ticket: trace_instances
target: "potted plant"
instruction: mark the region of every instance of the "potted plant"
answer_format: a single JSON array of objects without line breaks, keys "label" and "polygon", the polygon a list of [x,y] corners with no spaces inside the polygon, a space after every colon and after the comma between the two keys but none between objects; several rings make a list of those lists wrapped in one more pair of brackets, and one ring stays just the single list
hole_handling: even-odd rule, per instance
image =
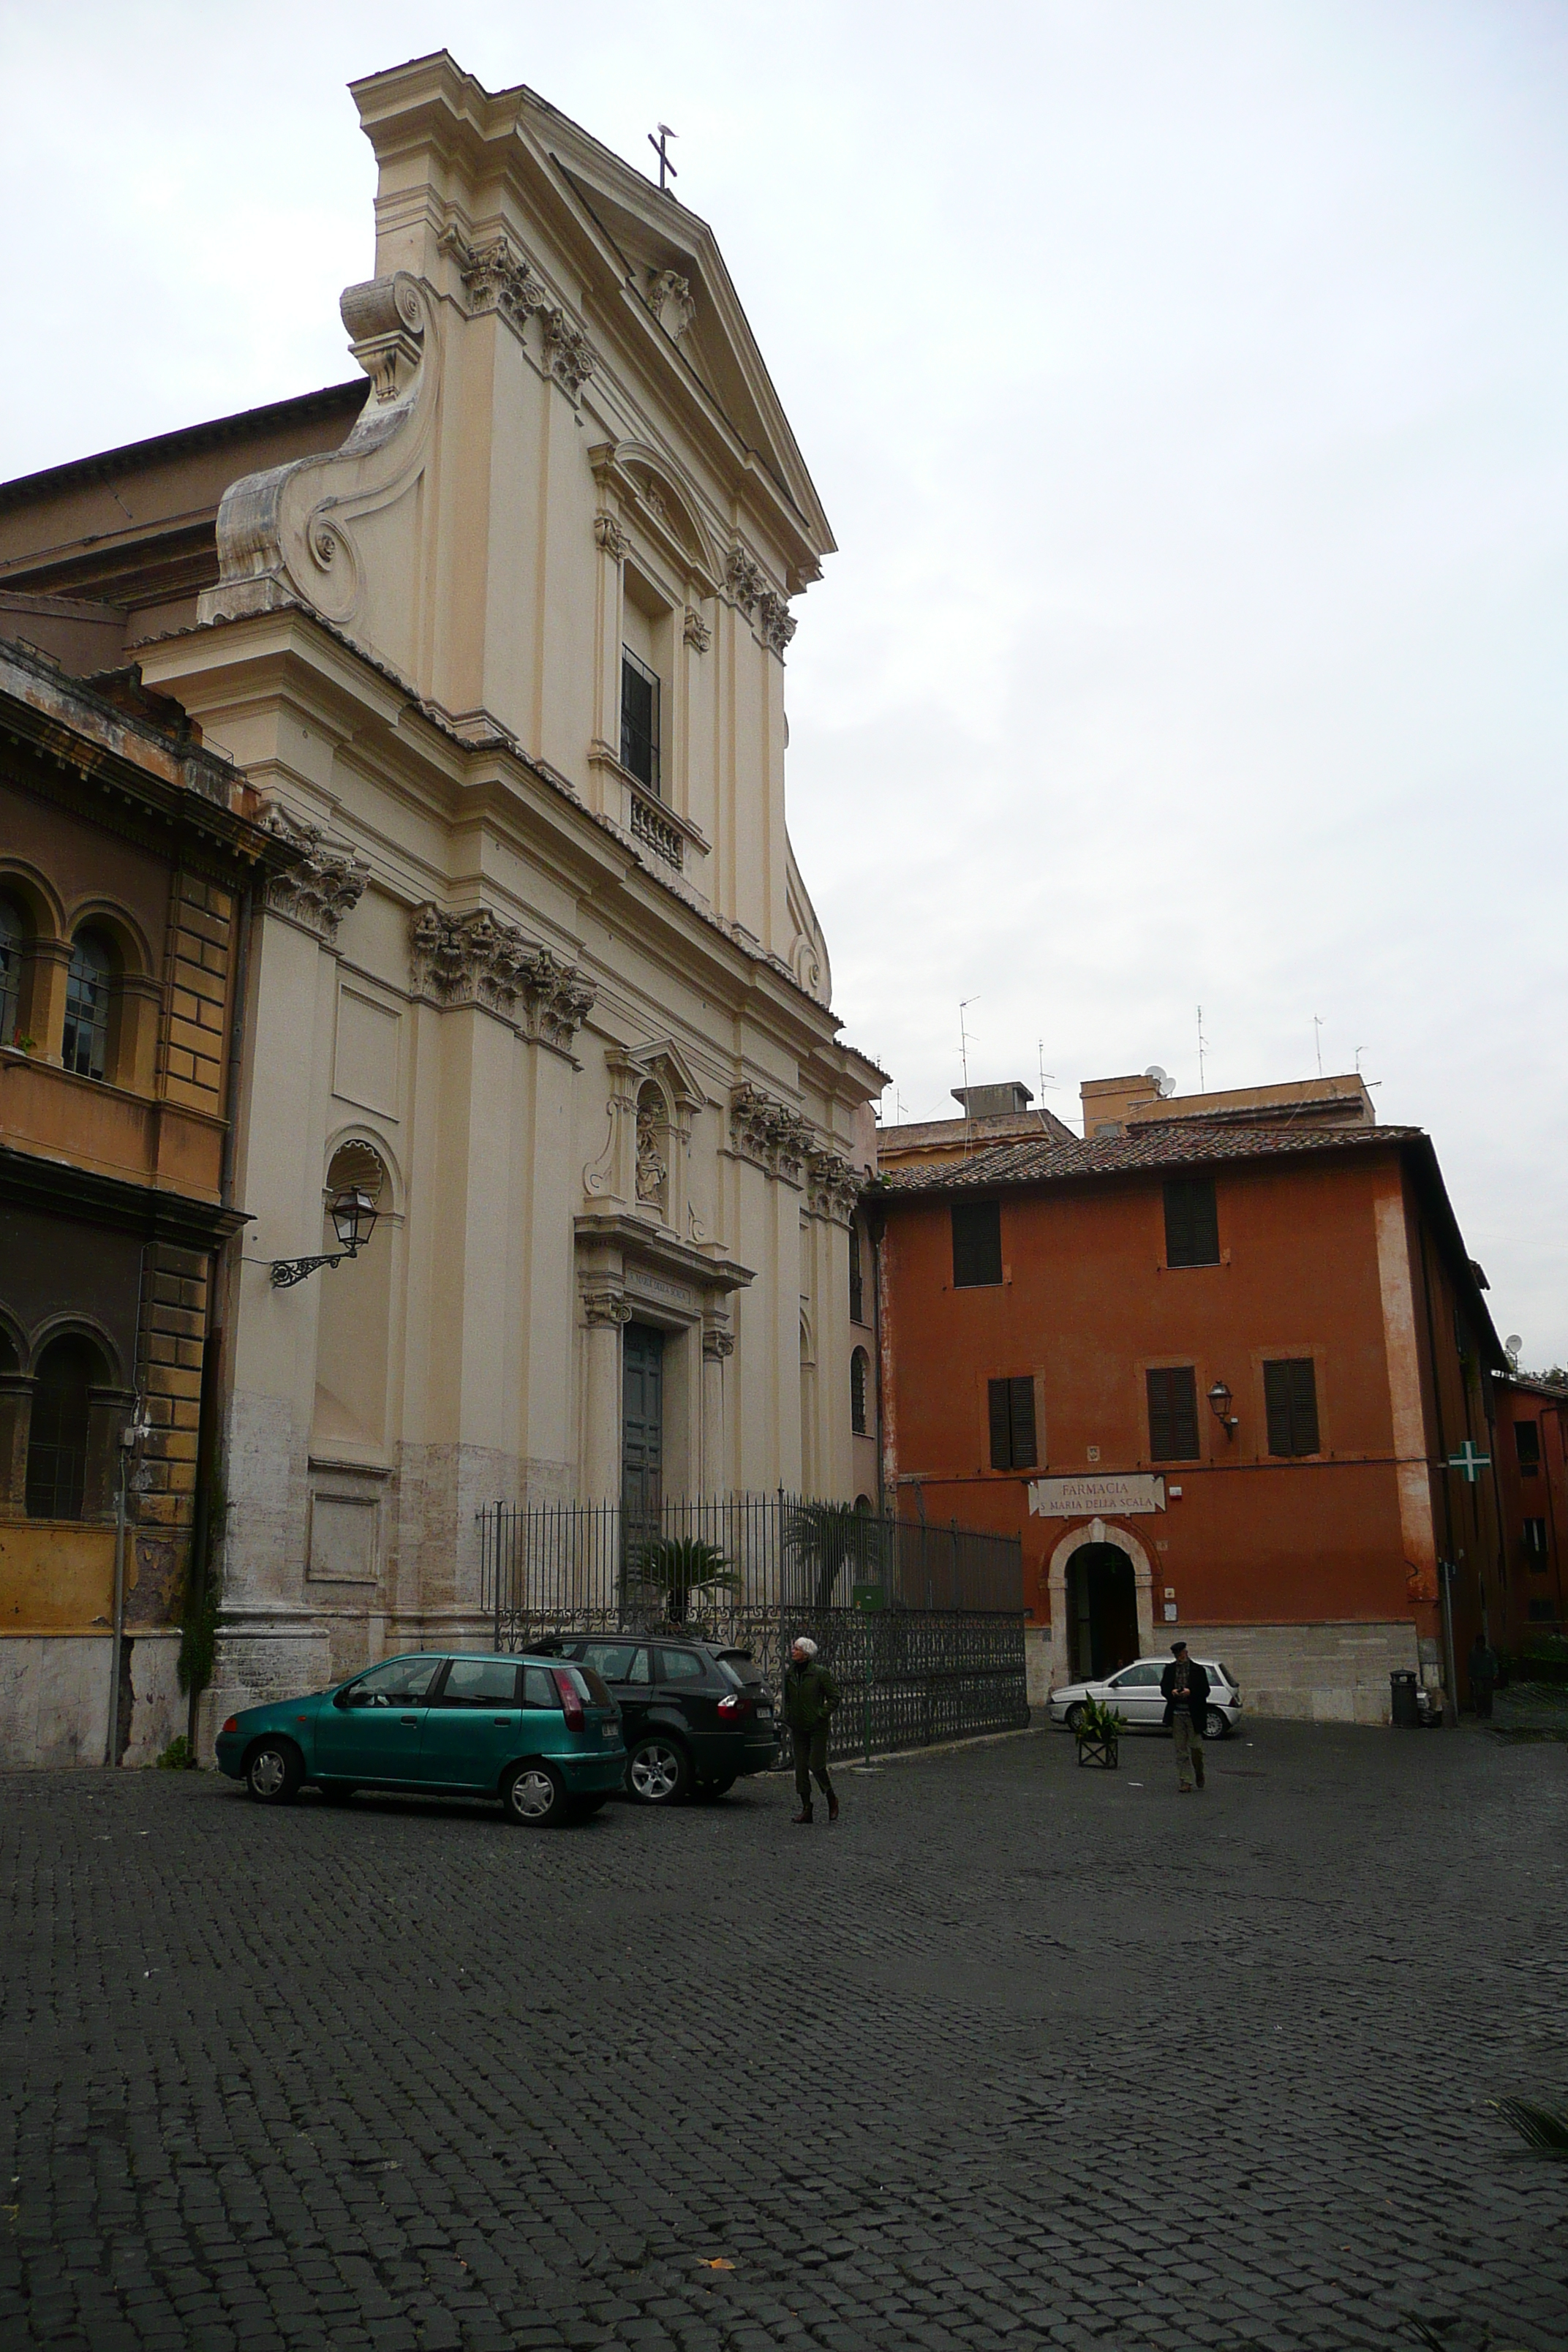
[{"label": "potted plant", "polygon": [[1119,1738],[1128,1727],[1128,1719],[1110,1704],[1090,1698],[1083,1703],[1075,1727],[1079,1765],[1094,1765],[1105,1769],[1119,1769]]}]

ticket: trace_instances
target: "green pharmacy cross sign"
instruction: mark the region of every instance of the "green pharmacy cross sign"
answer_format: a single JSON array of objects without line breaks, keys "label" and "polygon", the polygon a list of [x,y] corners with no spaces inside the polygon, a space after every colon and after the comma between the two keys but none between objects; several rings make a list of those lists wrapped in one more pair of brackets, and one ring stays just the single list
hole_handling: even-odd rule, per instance
[{"label": "green pharmacy cross sign", "polygon": [[1489,1465],[1490,1457],[1478,1453],[1471,1440],[1468,1438],[1461,1449],[1448,1457],[1447,1466],[1459,1470],[1468,1483],[1473,1486],[1478,1483],[1480,1472]]}]

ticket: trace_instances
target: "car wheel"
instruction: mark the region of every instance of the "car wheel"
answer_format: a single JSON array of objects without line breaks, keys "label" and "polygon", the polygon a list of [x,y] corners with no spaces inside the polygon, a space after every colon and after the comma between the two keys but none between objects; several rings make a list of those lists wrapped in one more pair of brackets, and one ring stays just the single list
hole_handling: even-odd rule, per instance
[{"label": "car wheel", "polygon": [[1228,1720],[1220,1709],[1211,1706],[1206,1710],[1205,1731],[1205,1738],[1210,1740],[1222,1740],[1229,1735]]},{"label": "car wheel", "polygon": [[685,1752],[673,1738],[657,1734],[645,1737],[633,1747],[627,1760],[626,1783],[632,1796],[641,1802],[651,1805],[669,1805],[679,1801],[689,1784],[690,1773]]},{"label": "car wheel", "polygon": [[713,1801],[726,1795],[734,1784],[737,1775],[730,1774],[704,1780],[694,1785],[693,1794],[702,1801]]},{"label": "car wheel", "polygon": [[1075,1703],[1067,1709],[1063,1719],[1066,1727],[1075,1735],[1080,1727],[1083,1720],[1083,1709],[1081,1705]]},{"label": "car wheel", "polygon": [[290,1741],[265,1738],[252,1748],[245,1767],[245,1783],[248,1796],[258,1802],[273,1804],[291,1803],[297,1794],[303,1777],[301,1759]]},{"label": "car wheel", "polygon": [[519,1825],[539,1827],[558,1824],[567,1817],[568,1802],[563,1781],[549,1765],[537,1760],[521,1765],[509,1779],[502,1795],[509,1819]]}]

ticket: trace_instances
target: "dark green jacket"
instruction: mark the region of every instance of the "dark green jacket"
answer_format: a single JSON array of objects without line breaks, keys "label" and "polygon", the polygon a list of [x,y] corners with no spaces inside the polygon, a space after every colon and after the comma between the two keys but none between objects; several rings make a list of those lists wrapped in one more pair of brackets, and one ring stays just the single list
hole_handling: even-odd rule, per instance
[{"label": "dark green jacket", "polygon": [[792,1730],[812,1732],[826,1723],[838,1704],[840,1695],[837,1685],[826,1668],[815,1659],[799,1665],[793,1660],[785,1669],[783,1701],[785,1722]]}]

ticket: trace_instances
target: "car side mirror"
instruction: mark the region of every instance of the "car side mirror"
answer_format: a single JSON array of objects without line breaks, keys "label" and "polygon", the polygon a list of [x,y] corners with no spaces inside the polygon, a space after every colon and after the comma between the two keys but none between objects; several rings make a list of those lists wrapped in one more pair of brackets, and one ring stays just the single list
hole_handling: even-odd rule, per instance
[{"label": "car side mirror", "polygon": [[371,1704],[372,1695],[363,1689],[353,1687],[337,1693],[333,1703],[336,1707],[343,1709],[366,1706]]}]

